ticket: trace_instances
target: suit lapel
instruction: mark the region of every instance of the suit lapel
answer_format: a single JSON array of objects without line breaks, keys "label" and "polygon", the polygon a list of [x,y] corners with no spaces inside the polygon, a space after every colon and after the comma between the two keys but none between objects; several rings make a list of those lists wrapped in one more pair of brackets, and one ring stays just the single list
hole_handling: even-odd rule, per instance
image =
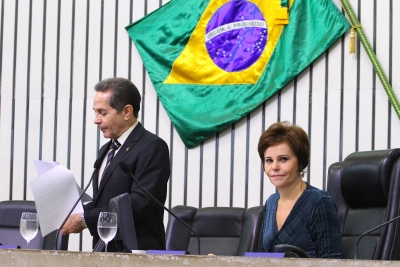
[{"label": "suit lapel", "polygon": [[[135,145],[140,139],[144,131],[144,129],[140,122],[138,124],[130,134],[126,140],[112,160],[109,165],[105,170],[99,186],[97,196],[99,196],[110,178],[115,170],[119,164],[124,158],[133,148]],[[108,152],[110,144],[107,147],[107,148],[106,152]],[[103,157],[107,154],[107,153],[104,153]],[[97,201],[98,197],[97,197],[95,201]]]}]

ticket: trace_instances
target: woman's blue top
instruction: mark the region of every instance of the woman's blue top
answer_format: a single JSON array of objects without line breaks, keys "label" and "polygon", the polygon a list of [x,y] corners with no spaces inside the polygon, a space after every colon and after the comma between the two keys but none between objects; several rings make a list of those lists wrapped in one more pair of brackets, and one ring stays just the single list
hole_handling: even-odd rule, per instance
[{"label": "woman's blue top", "polygon": [[277,230],[276,215],[278,201],[280,197],[279,193],[275,193],[268,198],[265,204],[264,219],[262,234],[262,250],[268,252],[274,252],[277,244],[289,244],[300,248],[309,254],[313,258],[341,258],[341,237],[337,209],[332,197],[326,192],[307,184],[306,189],[299,198],[279,231]]}]

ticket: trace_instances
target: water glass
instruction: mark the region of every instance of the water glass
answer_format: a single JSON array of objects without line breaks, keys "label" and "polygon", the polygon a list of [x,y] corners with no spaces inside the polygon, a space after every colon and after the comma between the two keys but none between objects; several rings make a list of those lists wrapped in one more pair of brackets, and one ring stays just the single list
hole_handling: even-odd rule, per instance
[{"label": "water glass", "polygon": [[105,244],[105,252],[107,252],[107,248],[108,242],[112,240],[115,236],[117,231],[117,214],[114,212],[100,212],[98,220],[97,228],[99,236],[104,242]]},{"label": "water glass", "polygon": [[37,234],[39,226],[38,218],[36,213],[23,212],[21,217],[20,224],[20,232],[23,237],[27,242],[27,249],[29,249],[29,243]]}]

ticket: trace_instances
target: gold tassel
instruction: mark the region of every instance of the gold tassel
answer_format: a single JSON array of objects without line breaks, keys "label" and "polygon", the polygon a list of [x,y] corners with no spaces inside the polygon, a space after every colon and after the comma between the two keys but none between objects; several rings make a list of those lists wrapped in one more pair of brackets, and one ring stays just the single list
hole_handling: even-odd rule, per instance
[{"label": "gold tassel", "polygon": [[349,53],[351,54],[356,52],[356,34],[355,29],[363,27],[360,25],[354,25],[356,26],[352,26],[350,34],[350,42],[349,47],[350,45],[350,51]]},{"label": "gold tassel", "polygon": [[353,27],[351,28],[350,37],[350,48],[349,46],[350,51],[349,52],[350,54],[355,53],[356,50],[355,45],[355,28]]}]

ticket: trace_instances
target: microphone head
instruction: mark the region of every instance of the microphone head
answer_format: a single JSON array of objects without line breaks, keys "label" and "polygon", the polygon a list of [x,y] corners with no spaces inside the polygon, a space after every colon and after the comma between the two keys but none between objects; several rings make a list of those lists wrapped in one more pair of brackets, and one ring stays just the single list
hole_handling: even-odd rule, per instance
[{"label": "microphone head", "polygon": [[102,162],[102,160],[103,159],[99,158],[95,161],[94,165],[94,169],[96,169],[100,167]]},{"label": "microphone head", "polygon": [[130,172],[130,168],[129,167],[125,162],[121,161],[119,164],[121,169],[126,173],[129,173]]}]

